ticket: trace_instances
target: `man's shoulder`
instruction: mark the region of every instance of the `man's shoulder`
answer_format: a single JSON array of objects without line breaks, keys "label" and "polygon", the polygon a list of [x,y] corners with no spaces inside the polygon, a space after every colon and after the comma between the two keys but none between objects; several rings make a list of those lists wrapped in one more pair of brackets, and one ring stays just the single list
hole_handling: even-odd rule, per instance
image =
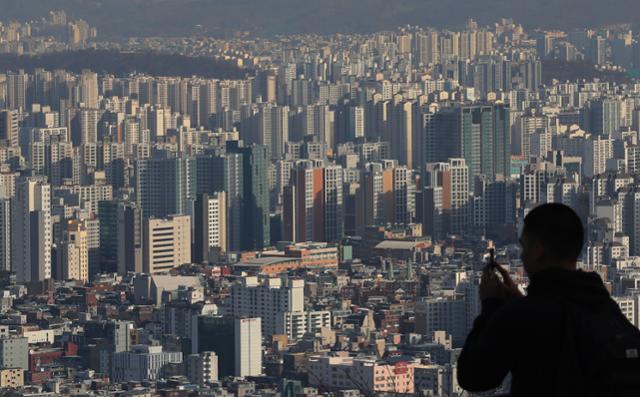
[{"label": "man's shoulder", "polygon": [[551,297],[535,296],[525,296],[519,298],[513,299],[503,305],[499,311],[499,315],[516,316],[521,317],[521,316],[546,315],[552,315],[557,312],[559,312],[559,303]]},{"label": "man's shoulder", "polygon": [[562,311],[558,305],[554,305],[553,301],[536,297],[527,296],[520,298],[514,299],[506,303],[495,312],[493,314],[490,319],[491,327],[496,327],[509,334],[518,335],[536,335],[540,338],[545,339],[554,334],[562,325],[564,321]]}]

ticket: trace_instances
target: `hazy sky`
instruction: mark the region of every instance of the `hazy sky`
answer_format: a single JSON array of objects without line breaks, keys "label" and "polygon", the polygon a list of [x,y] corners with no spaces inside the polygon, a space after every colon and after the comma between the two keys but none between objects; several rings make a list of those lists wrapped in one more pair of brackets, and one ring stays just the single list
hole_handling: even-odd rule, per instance
[{"label": "hazy sky", "polygon": [[529,27],[552,27],[565,29],[575,27],[596,26],[608,23],[625,22],[636,23],[640,21],[640,1],[635,0],[391,0],[0,0],[2,19],[13,18],[23,19],[44,16],[50,9],[64,9],[73,17],[81,17],[97,27],[103,35],[187,35],[197,23],[204,26],[208,32],[216,34],[238,30],[250,30],[260,34],[303,32],[331,33],[336,32],[368,32],[392,28],[406,23],[444,27],[460,25],[470,16],[482,24],[491,22],[503,17],[511,17]]}]

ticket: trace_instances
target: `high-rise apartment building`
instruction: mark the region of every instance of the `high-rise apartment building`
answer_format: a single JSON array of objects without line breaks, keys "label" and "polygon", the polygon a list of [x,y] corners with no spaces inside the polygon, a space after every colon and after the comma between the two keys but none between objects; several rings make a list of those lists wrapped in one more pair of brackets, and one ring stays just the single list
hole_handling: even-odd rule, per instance
[{"label": "high-rise apartment building", "polygon": [[223,155],[217,156],[202,155],[189,160],[190,174],[190,189],[196,196],[205,193],[209,195],[224,191],[227,208],[227,245],[229,251],[238,251],[242,249],[243,238],[246,239],[243,220],[245,219],[245,203],[244,196],[245,190],[244,175],[245,177],[243,153],[228,152]]},{"label": "high-rise apartment building", "polygon": [[439,161],[445,161],[449,158],[464,158],[469,170],[470,183],[475,176],[482,175],[492,178],[510,175],[511,131],[509,112],[509,106],[505,104],[458,105],[442,109],[437,115],[438,129],[436,143],[439,148]]},{"label": "high-rise apartment building", "polygon": [[262,319],[262,334],[267,335],[284,334],[291,340],[298,340],[307,332],[317,332],[320,328],[330,326],[331,322],[330,311],[305,311],[304,304],[304,280],[271,278],[261,282],[254,276],[248,276],[233,285],[229,305],[230,313],[237,317],[258,317]]},{"label": "high-rise apartment building", "polygon": [[344,219],[343,178],[343,170],[341,166],[329,166],[324,168],[324,229],[325,241],[338,241],[343,237],[344,229]]},{"label": "high-rise apartment building", "polygon": [[155,106],[149,109],[147,116],[147,126],[149,130],[151,140],[156,141],[160,138],[165,136],[166,132],[169,127],[169,120],[170,114],[169,110],[164,108],[160,106]]},{"label": "high-rise apartment building", "polygon": [[324,237],[324,196],[322,192],[324,188],[324,175],[323,168],[315,168],[308,162],[297,163],[295,168],[291,173],[291,184],[285,187],[283,195],[284,206],[283,210],[284,238],[289,241],[322,241]]},{"label": "high-rise apartment building", "polygon": [[[390,176],[390,170],[384,170],[382,164],[378,163],[368,163],[362,173],[356,200],[356,210],[361,213],[362,223],[357,234],[361,236],[365,226],[382,224],[384,222],[385,208],[385,199],[388,199],[389,194],[385,194],[385,175]],[[388,190],[391,184],[389,181],[386,185]]]},{"label": "high-rise apartment building", "polygon": [[261,249],[270,245],[271,240],[270,233],[268,170],[270,159],[268,147],[263,145],[242,146],[241,142],[228,140],[226,149],[228,154],[240,154],[242,159],[242,209],[241,226],[242,232],[240,248],[244,250]]},{"label": "high-rise apartment building", "polygon": [[432,297],[421,300],[416,303],[416,331],[425,335],[432,335],[435,331],[442,330],[453,336],[453,346],[462,346],[468,330],[467,329],[465,297],[458,295],[452,296]]},{"label": "high-rise apartment building", "polygon": [[438,58],[439,54],[438,49],[439,42],[438,37],[438,32],[432,31],[428,31],[426,32],[420,32],[415,34],[416,58],[416,62],[419,64],[427,65],[438,62]]},{"label": "high-rise apartment building", "polygon": [[610,98],[598,98],[589,102],[587,107],[583,108],[583,119],[580,127],[593,134],[613,138],[618,137],[619,129],[621,125],[621,101]]},{"label": "high-rise apartment building", "polygon": [[205,352],[214,352],[218,359],[218,369],[219,377],[236,376],[256,376],[262,374],[262,327],[260,318],[235,318],[231,316],[201,315],[194,318],[192,345],[192,351],[201,354]]},{"label": "high-rise apartment building", "polygon": [[218,366],[218,377],[235,376],[235,362],[237,358],[235,354],[235,336],[234,329],[235,325],[233,316],[225,316],[209,314],[207,315],[200,315],[193,318],[192,332],[191,343],[192,341],[191,352],[194,354],[200,354],[209,351],[214,352],[219,359]]},{"label": "high-rise apartment building", "polygon": [[285,143],[289,141],[289,106],[277,106],[272,104],[268,104],[260,108],[257,118],[257,128],[251,142],[266,146],[269,151],[269,158],[273,160],[277,160],[281,158],[284,151]]},{"label": "high-rise apartment building", "polygon": [[531,141],[534,134],[540,131],[546,131],[549,125],[549,120],[547,116],[539,113],[536,109],[528,109],[526,113],[516,119],[516,123],[515,127],[516,131],[514,135],[514,142],[512,142],[512,150],[514,154],[520,154],[526,157],[524,159],[528,159],[533,155],[531,148]]},{"label": "high-rise apartment building", "polygon": [[262,375],[262,341],[261,318],[236,318],[234,327],[235,367],[235,375],[240,377],[257,376]]},{"label": "high-rise apartment building", "polygon": [[442,239],[446,236],[446,231],[449,226],[445,223],[449,218],[445,215],[444,200],[444,187],[440,186],[425,186],[421,194],[421,202],[422,208],[421,212],[422,218],[422,224],[423,234],[426,236],[430,236],[435,241]]},{"label": "high-rise apartment building", "polygon": [[464,159],[452,158],[446,163],[430,163],[426,165],[426,171],[423,176],[422,209],[424,233],[431,234],[433,238],[442,238],[448,233],[462,234],[468,230],[470,218],[469,177],[468,169]]},{"label": "high-rise apartment building", "polygon": [[261,284],[255,276],[246,276],[240,282],[233,285],[229,305],[233,316],[240,316],[263,317],[262,325],[264,334],[269,335],[284,333],[282,329],[278,329],[278,317],[287,312],[295,312],[304,311],[304,280],[298,280],[292,279],[284,281],[278,278],[270,278]]},{"label": "high-rise apartment building", "polygon": [[157,273],[166,272],[175,267],[185,264],[191,263],[191,217],[184,215],[173,215],[166,218],[150,218],[144,221],[143,234],[143,271],[150,274]]},{"label": "high-rise apartment building", "polygon": [[131,334],[133,330],[133,323],[130,321],[114,320],[108,323],[109,334],[109,338],[113,345],[113,353],[126,352],[131,349],[132,342],[132,338]]},{"label": "high-rise apartment building", "polygon": [[387,138],[390,143],[390,147],[393,158],[397,160],[400,165],[405,165],[412,169],[414,162],[414,131],[417,123],[415,101],[405,100],[402,95],[397,94],[389,104],[391,108],[389,112],[390,120],[388,132],[389,136]]},{"label": "high-rise apartment building", "polygon": [[124,128],[123,126],[125,150],[127,154],[133,154],[135,151],[135,145],[142,143],[141,129],[140,122],[137,118],[131,117],[127,117],[124,121]]},{"label": "high-rise apartment building", "polygon": [[413,177],[413,171],[408,167],[401,166],[393,168],[393,215],[394,223],[406,225],[413,222],[413,218],[415,215],[415,181]]},{"label": "high-rise apartment building", "polygon": [[19,127],[18,112],[15,110],[4,110],[0,112],[0,141],[2,140],[6,141],[8,145],[13,147],[17,147],[19,142]]},{"label": "high-rise apartment building", "polygon": [[12,268],[15,272],[18,281],[23,282],[42,280],[51,278],[51,259],[52,237],[51,210],[51,188],[44,178],[36,177],[20,177],[16,184],[16,194],[12,204]]},{"label": "high-rise apartment building", "polygon": [[352,141],[360,138],[364,138],[365,134],[365,111],[364,107],[360,106],[352,106],[348,108],[349,114],[349,120],[347,134],[347,140]]},{"label": "high-rise apartment building", "polygon": [[153,217],[164,217],[169,215],[186,213],[187,197],[187,163],[185,159],[179,158],[170,158],[168,159],[141,159],[136,161],[135,166],[137,187],[136,191],[137,203],[141,209],[143,218]]},{"label": "high-rise apartment building", "polygon": [[210,351],[206,351],[199,354],[192,354],[186,357],[186,374],[190,381],[202,387],[203,387],[218,380],[218,357],[215,352]]},{"label": "high-rise apartment building", "polygon": [[197,196],[194,206],[194,239],[193,260],[195,263],[206,262],[215,258],[214,252],[224,253],[228,251],[227,236],[228,225],[227,224],[227,209],[226,196],[225,192],[217,192],[212,195],[202,194]]},{"label": "high-rise apartment building", "polygon": [[11,250],[12,238],[11,199],[7,198],[1,198],[0,194],[0,271],[11,271]]},{"label": "high-rise apartment building", "polygon": [[100,110],[94,109],[82,109],[78,111],[71,124],[71,139],[75,147],[85,144],[91,143],[95,144],[98,140],[98,124],[101,114]]},{"label": "high-rise apartment building", "polygon": [[131,203],[112,200],[114,201],[102,201],[98,203],[99,213],[98,211],[100,234],[100,267],[103,271],[116,272],[123,275],[129,272],[142,272],[142,223],[141,212],[135,203]]},{"label": "high-rise apartment building", "polygon": [[7,108],[13,110],[27,110],[27,104],[26,100],[27,98],[28,76],[22,69],[17,72],[11,72],[7,74]]},{"label": "high-rise apartment building", "polygon": [[88,236],[87,229],[82,221],[70,220],[64,226],[62,240],[58,247],[57,273],[56,278],[59,280],[78,280],[84,282],[89,281],[89,259]]},{"label": "high-rise apartment building", "polygon": [[[622,143],[609,137],[598,136],[585,141],[583,156],[583,161],[582,174],[587,177],[592,177],[599,174],[604,173],[607,168],[607,161],[613,158],[616,151],[616,143]],[[618,151],[623,152],[622,145],[618,145],[619,149]]]},{"label": "high-rise apartment building", "polygon": [[118,231],[117,214],[118,202],[114,200],[110,201],[98,201],[99,239],[100,268],[111,273],[117,271],[117,253]]},{"label": "high-rise apartment building", "polygon": [[598,65],[603,65],[606,63],[607,55],[607,43],[605,38],[599,35],[595,35],[590,39],[588,48],[587,49],[587,54],[589,59],[593,64]]},{"label": "high-rise apartment building", "polygon": [[304,107],[302,118],[303,116],[302,130],[304,131],[304,135],[312,137],[316,142],[324,144],[328,147],[334,147],[335,141],[335,113],[330,109],[328,105],[310,105]]},{"label": "high-rise apartment building", "polygon": [[297,163],[291,174],[291,184],[285,187],[283,198],[284,206],[283,210],[284,238],[290,241],[300,242],[309,241],[336,241],[342,238],[344,221],[344,208],[342,167],[336,166],[324,167],[312,161],[303,160]]},{"label": "high-rise apartment building", "polygon": [[97,73],[85,70],[80,76],[80,85],[79,83],[80,95],[79,100],[82,104],[84,108],[91,109],[98,109],[98,77]]},{"label": "high-rise apartment building", "polygon": [[[212,127],[209,122],[212,115],[218,113],[218,90],[219,82],[216,80],[208,80],[200,86],[200,118],[199,123],[200,125]],[[175,110],[175,107],[171,108]]]},{"label": "high-rise apartment building", "polygon": [[501,233],[515,233],[516,216],[516,203],[517,183],[510,181],[488,181],[486,177],[476,179],[474,192],[473,215],[476,231],[488,236],[490,238],[501,238]]}]

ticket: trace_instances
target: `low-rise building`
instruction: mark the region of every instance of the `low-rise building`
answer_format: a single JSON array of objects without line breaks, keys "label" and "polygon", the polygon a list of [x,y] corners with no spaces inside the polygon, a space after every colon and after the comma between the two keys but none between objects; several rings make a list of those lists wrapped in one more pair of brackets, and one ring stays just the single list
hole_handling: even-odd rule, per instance
[{"label": "low-rise building", "polygon": [[414,394],[414,371],[415,363],[406,361],[400,359],[391,361],[380,360],[373,357],[349,357],[346,352],[340,352],[331,356],[311,356],[308,360],[309,381],[312,386],[320,386],[333,389],[358,389],[365,394],[390,393],[399,393]]},{"label": "low-rise building", "polygon": [[54,342],[55,334],[54,330],[41,330],[35,329],[37,330],[25,330],[22,332],[22,336],[27,338],[28,344],[39,344],[44,343],[53,344]]},{"label": "low-rise building", "polygon": [[170,364],[178,364],[182,362],[182,352],[164,352],[162,346],[137,345],[132,347],[132,351],[121,352],[113,354],[112,367],[112,377],[113,381],[118,382],[140,381],[147,380],[156,380],[162,378],[165,374],[166,367]]},{"label": "low-rise building", "polygon": [[21,368],[4,368],[0,370],[0,388],[15,388],[20,387],[24,385],[24,370]]}]

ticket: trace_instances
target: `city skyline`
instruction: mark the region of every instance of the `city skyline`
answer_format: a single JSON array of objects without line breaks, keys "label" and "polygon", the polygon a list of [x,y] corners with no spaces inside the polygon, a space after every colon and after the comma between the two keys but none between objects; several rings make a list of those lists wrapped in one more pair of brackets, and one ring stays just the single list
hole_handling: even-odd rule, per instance
[{"label": "city skyline", "polygon": [[[488,317],[487,262],[495,259],[511,292],[523,300],[535,276],[523,245],[526,219],[545,204],[563,204],[584,231],[583,247],[573,266],[598,283],[600,293],[637,332],[640,322],[640,37],[630,24],[603,25],[615,13],[584,19],[585,27],[548,28],[527,26],[509,4],[502,19],[489,9],[469,19],[461,9],[455,18],[442,14],[442,25],[395,23],[363,33],[297,34],[269,35],[259,27],[244,34],[230,11],[220,34],[203,28],[149,37],[122,29],[120,38],[109,32],[137,14],[110,23],[130,9],[121,2],[77,2],[72,10],[59,0],[43,9],[30,1],[9,10],[32,17],[0,25],[0,99],[0,395],[93,395],[321,397],[474,397],[458,373],[464,343]],[[154,2],[160,10],[187,8],[174,22],[209,8],[197,0]],[[324,29],[352,19],[349,1],[343,5],[317,3],[318,15],[341,14]],[[292,25],[314,27],[305,7],[295,10]],[[86,12],[119,7],[119,13],[93,21]],[[376,26],[376,18],[366,12],[358,27]],[[237,4],[259,14],[264,8],[248,0]],[[491,388],[496,395],[510,390],[510,380]],[[206,4],[225,14],[224,2]],[[484,353],[474,359],[491,363],[494,357]],[[551,393],[548,378],[536,382]],[[403,11],[421,10],[410,0]],[[151,7],[144,0],[130,7]]]}]

